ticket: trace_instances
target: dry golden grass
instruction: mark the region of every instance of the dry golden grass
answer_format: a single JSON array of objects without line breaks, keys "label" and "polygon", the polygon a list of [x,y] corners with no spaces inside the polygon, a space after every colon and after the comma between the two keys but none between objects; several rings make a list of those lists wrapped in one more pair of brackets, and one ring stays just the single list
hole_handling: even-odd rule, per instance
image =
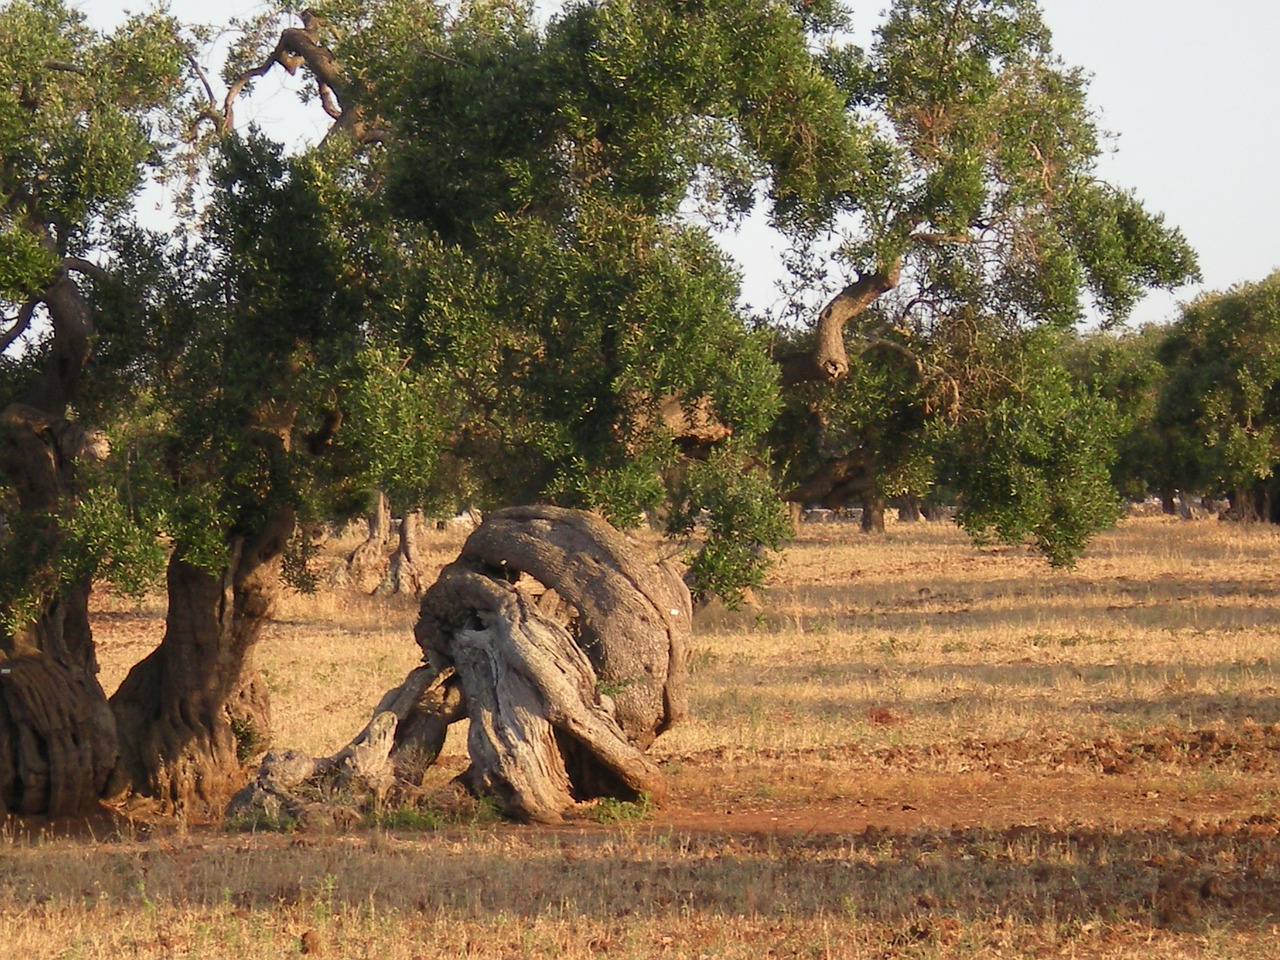
[{"label": "dry golden grass", "polygon": [[[841,525],[810,526],[773,572],[767,605],[759,610],[703,613],[694,663],[699,719],[661,741],[666,750],[821,746],[867,737],[888,742],[931,742],[968,735],[1006,738],[1045,728],[1081,734],[1169,722],[1194,724],[1251,717],[1260,723],[1280,721],[1275,656],[1280,635],[1280,579],[1273,560],[1280,555],[1280,533],[1270,528],[1146,519],[1131,520],[1099,538],[1075,570],[1056,572],[1026,551],[1004,548],[979,551],[951,524],[898,525],[882,540],[860,540]],[[868,711],[884,708],[909,724],[868,723]]]},{"label": "dry golden grass", "polygon": [[[439,830],[390,810],[380,826],[345,833],[242,834],[204,827],[114,822],[73,837],[10,824],[0,841],[0,958],[196,957],[249,959],[297,955],[428,960],[447,957],[1256,958],[1280,956],[1280,702],[1275,665],[1280,642],[1280,535],[1270,528],[1143,518],[1102,536],[1074,571],[1055,572],[1021,549],[976,549],[950,524],[901,525],[874,539],[841,524],[807,526],[777,566],[758,610],[705,610],[698,617],[693,676],[695,717],[654,745],[672,781],[672,802],[657,812],[614,806],[585,809],[564,828],[522,828],[464,817]],[[415,663],[412,602],[334,591],[289,599],[262,644],[260,662],[273,688],[277,744],[329,753],[362,726],[374,701]],[[160,607],[104,603],[96,624],[108,688],[160,634]],[[441,565],[456,555],[461,533],[432,534],[432,559]],[[447,745],[441,779],[464,764],[461,730]]]}]

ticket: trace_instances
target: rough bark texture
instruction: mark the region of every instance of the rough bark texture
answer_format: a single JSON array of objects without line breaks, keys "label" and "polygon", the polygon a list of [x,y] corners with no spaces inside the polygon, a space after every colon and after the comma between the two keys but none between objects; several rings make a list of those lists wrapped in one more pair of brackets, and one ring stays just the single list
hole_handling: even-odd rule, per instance
[{"label": "rough bark texture", "polygon": [[[667,563],[653,564],[641,558],[623,535],[596,515],[553,507],[517,507],[490,514],[465,543],[458,561],[446,570],[461,566],[515,583],[524,575],[554,593],[543,598],[544,608],[563,603],[571,613],[571,625],[578,644],[588,656],[601,684],[614,700],[618,720],[630,740],[646,749],[655,737],[687,714],[687,674],[692,612],[691,598],[677,568]],[[454,630],[467,626],[468,609],[433,598],[434,587],[424,598],[416,635],[428,661],[438,652],[449,653],[438,645]]]},{"label": "rough bark texture", "polygon": [[397,536],[397,547],[389,562],[386,575],[378,587],[378,593],[409,594],[420,597],[425,587],[426,573],[420,547],[420,539],[425,526],[425,520],[420,510],[412,510],[405,513],[398,527]]},{"label": "rough bark texture", "polygon": [[[83,578],[64,584],[51,563],[63,534],[63,523],[78,498],[77,463],[84,458],[105,456],[105,448],[84,425],[68,417],[95,339],[94,314],[70,271],[97,269],[70,258],[53,284],[23,307],[28,322],[39,304],[43,304],[52,330],[44,365],[23,393],[10,395],[0,414],[0,473],[15,492],[17,511],[0,537],[0,549],[28,559],[31,567],[22,578],[39,592],[34,609],[11,630],[0,629],[0,812],[62,815],[82,812],[93,806],[117,756],[116,727],[97,677],[98,670],[88,615],[89,581]],[[57,248],[51,235],[38,231],[51,250]]]},{"label": "rough bark texture", "polygon": [[473,794],[498,797],[509,817],[553,823],[576,801],[602,796],[662,799],[663,777],[642,750],[685,712],[691,600],[678,571],[668,565],[643,562],[626,539],[600,518],[575,511],[539,506],[490,513],[424,597],[415,634],[427,661],[380,701],[368,727],[337,755],[319,760],[288,752],[268,754],[254,780],[234,798],[227,815],[237,818],[334,819],[333,807],[324,798],[360,794],[378,799],[395,786],[420,782],[421,770],[438,756],[449,723],[468,717],[471,766],[459,779]]},{"label": "rough bark texture", "polygon": [[342,821],[359,819],[361,813],[347,804],[335,805],[331,799],[337,796],[349,801],[363,796],[377,801],[399,784],[417,785],[424,768],[436,759],[443,745],[448,726],[466,715],[456,676],[451,671],[441,675],[434,667],[424,666],[412,670],[401,685],[387,692],[374,710],[370,723],[347,745],[331,757],[313,758],[288,750],[266,754],[255,777],[231,799],[226,815],[230,821],[341,825]]},{"label": "rough bark texture", "polygon": [[527,820],[554,821],[576,800],[604,795],[661,797],[660,773],[641,751],[687,711],[687,663],[692,602],[675,568],[641,561],[624,537],[597,516],[550,507],[528,507],[490,514],[424,597],[415,634],[429,664],[458,671],[468,708],[472,765],[463,779],[472,791],[499,796],[508,815]]},{"label": "rough bark texture", "polygon": [[347,558],[347,570],[350,580],[360,586],[370,581],[382,579],[387,561],[387,549],[392,535],[390,506],[385,494],[379,491],[373,508],[368,516],[368,536]]},{"label": "rough bark texture", "polygon": [[898,285],[901,262],[896,260],[889,268],[865,275],[843,289],[822,310],[816,323],[813,351],[780,357],[781,383],[785,387],[811,381],[837,382],[848,373],[850,365],[844,343],[844,331],[849,322],[862,313],[882,295]]},{"label": "rough bark texture", "polygon": [[0,652],[0,813],[35,814],[58,816],[82,814],[95,806],[115,763],[117,742],[114,720],[95,678],[68,668],[50,655],[34,654],[9,658]]},{"label": "rough bark texture", "polygon": [[267,691],[253,667],[252,652],[280,589],[279,563],[294,520],[291,512],[283,509],[258,537],[234,542],[228,565],[216,576],[176,558],[170,564],[168,574],[169,608],[164,639],[154,652],[134,667],[111,700],[121,737],[121,758],[108,789],[113,796],[130,792],[155,799],[165,811],[183,811],[201,815],[220,811],[227,798],[244,782],[244,765],[269,738],[270,718]]}]

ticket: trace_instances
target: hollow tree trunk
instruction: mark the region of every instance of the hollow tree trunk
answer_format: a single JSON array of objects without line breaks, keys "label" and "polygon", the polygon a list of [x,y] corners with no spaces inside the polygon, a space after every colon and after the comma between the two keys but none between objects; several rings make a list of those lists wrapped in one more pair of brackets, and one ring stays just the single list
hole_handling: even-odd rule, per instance
[{"label": "hollow tree trunk", "polygon": [[245,780],[245,766],[269,741],[270,719],[268,693],[253,666],[253,650],[280,591],[280,561],[294,521],[291,510],[281,510],[258,536],[234,541],[228,564],[217,576],[175,557],[170,563],[167,578],[169,607],[163,641],[152,654],[134,667],[111,700],[121,738],[121,758],[109,787],[111,795],[135,794],[156,799],[164,810],[207,814],[221,811],[223,804]]}]

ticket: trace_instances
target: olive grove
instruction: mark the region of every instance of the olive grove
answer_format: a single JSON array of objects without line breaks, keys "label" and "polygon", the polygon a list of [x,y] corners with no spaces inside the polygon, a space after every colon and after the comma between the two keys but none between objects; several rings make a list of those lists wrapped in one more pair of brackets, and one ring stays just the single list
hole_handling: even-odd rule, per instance
[{"label": "olive grove", "polygon": [[[0,434],[0,811],[74,814],[105,798],[150,797],[167,810],[218,809],[269,740],[270,707],[252,657],[303,524],[359,514],[376,491],[435,512],[551,503],[520,521],[551,526],[586,556],[597,543],[620,569],[633,563],[587,512],[626,526],[647,510],[700,548],[688,556],[687,588],[733,598],[755,582],[789,531],[781,498],[879,506],[885,497],[948,481],[965,497],[961,520],[976,534],[1037,543],[1054,562],[1069,562],[1109,514],[1107,402],[1072,381],[1044,337],[1075,324],[1086,300],[1117,321],[1145,289],[1194,277],[1194,257],[1178,233],[1093,172],[1100,145],[1081,73],[1060,63],[1031,0],[898,0],[866,51],[845,40],[848,12],[836,2],[609,0],[567,5],[544,20],[513,0],[320,2],[298,15],[284,5],[244,24],[218,76],[201,67],[204,35],[157,13],[102,35],[59,0],[8,0],[0,10],[0,302],[4,307]],[[599,643],[598,599],[545,557],[497,576],[490,543],[426,592],[419,638],[434,683],[457,677],[443,713],[472,718],[472,789],[499,794],[511,814],[549,820],[568,796],[658,789],[641,751],[681,710],[682,648],[664,620],[689,618],[680,578],[626,575],[657,612],[635,636]],[[95,580],[140,593],[162,578],[169,602],[164,637],[108,700],[97,679],[87,600]],[[800,323],[748,322],[737,309],[738,274],[713,235],[759,206],[790,243]],[[312,147],[235,120],[243,96],[279,75],[291,77],[303,109],[325,115],[329,131]],[[130,207],[148,170],[162,167],[185,201],[179,226],[143,230]],[[514,738],[561,772],[531,784],[491,746]],[[545,725],[514,733],[503,697],[539,705]],[[640,683],[649,711],[601,692],[600,678]],[[544,658],[578,672],[573,689],[553,688]],[[619,674],[619,663],[657,635],[659,648]],[[499,661],[520,690],[479,668]]]}]

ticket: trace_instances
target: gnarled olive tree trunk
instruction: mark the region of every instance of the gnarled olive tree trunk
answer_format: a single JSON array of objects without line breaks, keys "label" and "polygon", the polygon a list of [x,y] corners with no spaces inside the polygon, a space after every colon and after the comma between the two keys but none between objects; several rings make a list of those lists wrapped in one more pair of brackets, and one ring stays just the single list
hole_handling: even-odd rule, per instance
[{"label": "gnarled olive tree trunk", "polygon": [[78,492],[76,465],[81,459],[106,455],[101,440],[68,414],[90,355],[95,332],[93,312],[70,271],[90,271],[90,265],[69,259],[55,282],[22,308],[28,321],[42,303],[53,331],[44,364],[22,391],[6,397],[0,412],[0,474],[14,492],[13,510],[0,536],[7,563],[30,596],[0,596],[0,610],[10,627],[0,627],[0,813],[74,815],[94,806],[117,758],[117,739],[114,720],[97,677],[98,670],[88,615],[89,582],[86,576],[65,580],[55,561],[65,539],[65,520],[74,510]]},{"label": "gnarled olive tree trunk", "polygon": [[167,573],[169,604],[164,637],[154,652],[135,666],[111,699],[121,738],[121,757],[108,789],[112,795],[137,794],[156,799],[166,811],[217,812],[244,780],[244,766],[269,740],[270,718],[268,694],[253,665],[253,649],[280,593],[280,561],[293,525],[293,511],[282,508],[256,537],[235,540],[226,566],[216,575],[174,557]]},{"label": "gnarled olive tree trunk", "polygon": [[687,711],[687,663],[692,609],[687,589],[674,567],[644,561],[619,532],[592,514],[551,507],[524,507],[495,512],[468,538],[461,553],[425,595],[415,634],[429,665],[457,672],[467,705],[471,766],[462,779],[474,792],[497,795],[512,817],[553,822],[576,800],[606,795],[633,799],[643,793],[660,797],[662,778],[642,750]]},{"label": "gnarled olive tree trunk", "polygon": [[465,716],[470,720],[468,745],[472,765],[459,779],[473,793],[498,797],[509,817],[540,822],[556,822],[575,802],[601,796],[662,799],[664,778],[643,751],[687,710],[687,665],[692,607],[689,593],[674,566],[646,561],[624,536],[595,515],[551,507],[526,507],[490,513],[424,597],[415,633],[426,663],[382,699],[368,728],[334,757],[315,760],[287,752],[268,756],[255,780],[231,804],[234,816],[304,811],[331,781],[362,781],[380,794],[387,788],[387,777],[411,756],[417,765],[434,760],[443,744],[446,725]]}]

